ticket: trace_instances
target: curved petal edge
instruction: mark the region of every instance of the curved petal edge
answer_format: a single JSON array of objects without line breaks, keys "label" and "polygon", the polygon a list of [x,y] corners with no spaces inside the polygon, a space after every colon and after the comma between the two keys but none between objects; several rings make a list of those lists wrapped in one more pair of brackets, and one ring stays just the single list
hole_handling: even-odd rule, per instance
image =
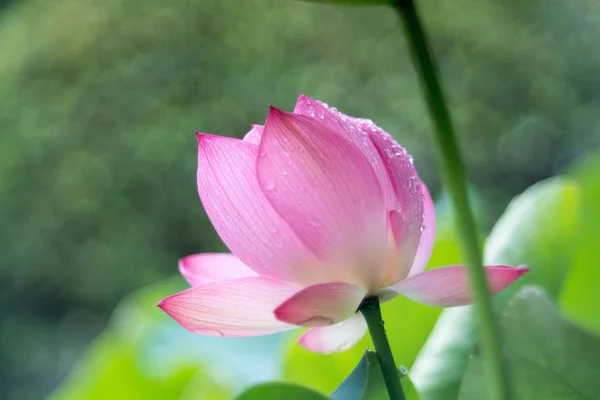
[{"label": "curved petal edge", "polygon": [[214,336],[251,336],[262,335],[284,331],[295,327],[275,319],[273,313],[274,309],[298,290],[296,286],[268,278],[258,277],[250,277],[224,281],[217,281],[194,287],[166,298],[159,302],[158,306],[189,331],[200,334]]},{"label": "curved petal edge", "polygon": [[236,257],[231,254],[223,253],[204,253],[200,254],[196,254],[185,257],[179,260],[179,270],[182,275],[190,285],[197,286],[211,282],[247,277],[258,276],[254,271],[244,264]]},{"label": "curved petal edge", "polygon": [[367,330],[367,325],[363,315],[359,313],[355,313],[352,317],[334,325],[322,327],[313,327],[308,330],[298,339],[298,343],[306,349],[311,351],[325,354],[329,354],[348,350],[361,340]]},{"label": "curved petal edge", "polygon": [[352,316],[356,311],[367,292],[366,288],[354,284],[339,282],[326,283],[310,286],[298,292],[285,301],[275,309],[275,317],[280,321],[296,325],[311,327],[332,325],[342,321]]},{"label": "curved petal edge", "polygon": [[[450,266],[424,272],[399,282],[389,288],[413,300],[426,305],[441,307],[451,307],[469,304],[473,301],[469,289],[466,269],[462,266]],[[529,270],[526,266],[513,267],[509,266],[486,266],[485,269],[491,293],[496,294],[504,289]]]}]

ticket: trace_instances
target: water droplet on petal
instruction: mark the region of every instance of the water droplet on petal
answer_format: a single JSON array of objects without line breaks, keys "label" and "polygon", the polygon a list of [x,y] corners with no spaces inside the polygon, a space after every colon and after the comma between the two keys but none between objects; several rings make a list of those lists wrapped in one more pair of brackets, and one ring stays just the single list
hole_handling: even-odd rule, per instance
[{"label": "water droplet on petal", "polygon": [[265,190],[270,191],[274,190],[275,186],[276,186],[275,182],[267,182],[264,187]]}]

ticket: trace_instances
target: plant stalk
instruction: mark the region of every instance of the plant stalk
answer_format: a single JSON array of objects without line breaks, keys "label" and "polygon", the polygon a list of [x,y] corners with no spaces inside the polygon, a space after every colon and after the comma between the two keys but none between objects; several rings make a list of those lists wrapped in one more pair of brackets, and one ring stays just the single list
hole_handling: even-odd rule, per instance
[{"label": "plant stalk", "polygon": [[399,372],[395,364],[387,336],[385,331],[384,322],[381,315],[379,300],[377,297],[374,296],[364,299],[358,310],[364,315],[366,321],[375,347],[375,351],[379,361],[390,400],[405,400],[405,395],[401,384]]},{"label": "plant stalk", "polygon": [[442,173],[452,201],[459,237],[466,259],[470,287],[474,298],[479,325],[479,335],[486,362],[485,366],[490,398],[494,400],[505,400],[510,398],[509,381],[504,358],[502,352],[500,333],[497,323],[484,270],[482,266],[482,255],[474,218],[469,203],[464,166],[442,87],[439,82],[437,68],[427,35],[415,5],[415,0],[394,0],[394,6],[400,15],[411,52],[411,57],[416,68],[431,118],[435,128],[435,134],[441,159]]}]

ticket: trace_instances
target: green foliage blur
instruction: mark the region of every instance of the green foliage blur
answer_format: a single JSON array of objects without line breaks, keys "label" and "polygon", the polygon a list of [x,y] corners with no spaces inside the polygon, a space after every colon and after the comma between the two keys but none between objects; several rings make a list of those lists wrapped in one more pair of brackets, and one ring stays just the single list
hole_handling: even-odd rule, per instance
[{"label": "green foliage blur", "polygon": [[[356,366],[369,339],[348,352],[326,357],[303,352],[288,335],[235,341],[200,338],[187,333],[152,306],[161,298],[185,286],[181,277],[157,283],[177,274],[177,259],[191,253],[226,250],[204,214],[195,189],[196,146],[194,130],[241,137],[252,123],[263,123],[269,104],[291,110],[299,93],[331,103],[347,114],[374,119],[411,152],[420,174],[438,198],[441,191],[430,127],[396,14],[386,7],[352,7],[279,0],[13,0],[0,3],[0,283],[0,397],[9,400],[39,399],[49,394],[70,374],[52,396],[56,399],[227,399],[251,383],[282,377],[329,393]],[[532,218],[525,243],[534,243],[539,253],[522,252],[540,265],[540,275],[531,282],[544,286],[566,317],[590,332],[600,332],[598,275],[591,267],[598,258],[595,230],[600,220],[599,163],[580,160],[600,145],[600,51],[600,9],[594,0],[421,1],[421,5],[448,91],[473,189],[480,204],[481,232],[489,232],[511,198],[541,179],[572,170],[587,217],[575,229],[576,214],[557,225],[555,212]],[[392,344],[398,361],[411,367],[441,312],[400,298],[383,309],[398,342]],[[432,267],[461,261],[451,231],[441,226]],[[111,312],[125,295],[154,283],[124,300],[111,317]],[[246,373],[243,365],[256,365],[256,375]],[[568,229],[574,237],[559,249]],[[549,236],[539,240],[537,222]],[[467,357],[472,341],[467,342],[460,357]],[[449,385],[457,391],[461,376]],[[420,390],[426,380],[414,379]]]}]

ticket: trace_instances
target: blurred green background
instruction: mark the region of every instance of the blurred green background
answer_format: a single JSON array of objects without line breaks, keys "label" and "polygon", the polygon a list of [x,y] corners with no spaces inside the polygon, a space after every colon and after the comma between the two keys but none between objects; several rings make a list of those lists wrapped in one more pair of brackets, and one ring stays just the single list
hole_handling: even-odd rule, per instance
[{"label": "blurred green background", "polygon": [[[293,347],[289,336],[231,340],[190,335],[153,306],[162,297],[186,286],[177,275],[177,259],[191,253],[226,250],[204,214],[195,187],[196,149],[195,131],[242,136],[252,123],[263,123],[269,104],[291,110],[299,93],[323,100],[350,115],[370,118],[395,136],[414,156],[419,173],[440,201],[440,226],[433,267],[460,261],[443,198],[429,124],[396,14],[388,8],[339,6],[280,0],[16,0],[0,2],[0,218],[0,397],[9,400],[40,399],[54,391],[54,399],[228,399],[248,384],[282,376],[329,392],[357,362],[364,347],[334,356],[315,356]],[[506,217],[509,237],[528,232],[517,244],[497,238],[493,258],[513,258],[512,263],[540,264],[540,274],[531,278],[560,303],[562,313],[592,333],[600,331],[600,322],[589,316],[590,303],[600,304],[594,291],[585,285],[600,279],[589,270],[597,252],[593,244],[578,252],[579,234],[591,241],[600,222],[597,181],[600,168],[593,160],[600,143],[600,51],[600,8],[595,0],[478,0],[421,0],[421,4],[451,101],[483,233],[488,234],[512,197],[542,179],[565,173],[567,180],[550,181],[550,195],[537,195],[525,213]],[[390,329],[398,334],[398,362],[411,366],[441,311],[399,299],[385,311],[401,315]],[[535,254],[522,247],[534,243]],[[581,223],[579,212],[589,217]]]}]

